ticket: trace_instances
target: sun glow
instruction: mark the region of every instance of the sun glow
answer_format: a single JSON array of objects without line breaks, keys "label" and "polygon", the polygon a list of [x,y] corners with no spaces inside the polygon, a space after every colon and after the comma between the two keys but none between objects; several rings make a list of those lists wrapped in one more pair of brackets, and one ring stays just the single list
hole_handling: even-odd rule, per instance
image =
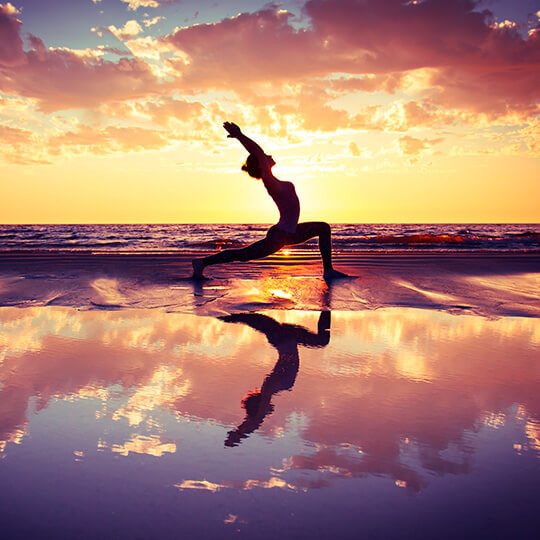
[{"label": "sun glow", "polygon": [[[124,21],[103,10],[88,11],[75,18],[62,9],[53,17],[39,17],[43,2],[0,2],[0,61],[5,81],[0,94],[0,157],[3,185],[0,189],[0,213],[3,223],[269,223],[276,218],[276,208],[256,184],[240,174],[239,164],[246,159],[243,147],[227,138],[221,127],[224,120],[233,121],[277,160],[273,173],[280,179],[294,182],[302,205],[302,221],[353,222],[463,222],[538,222],[538,117],[537,82],[529,60],[536,57],[538,28],[521,34],[519,21],[504,13],[483,19],[471,3],[446,0],[455,10],[454,26],[446,23],[444,12],[422,1],[380,3],[375,0],[339,3],[343,17],[328,17],[332,2],[321,2],[321,9],[306,12],[306,28],[296,28],[293,13],[261,1],[235,7],[230,14],[203,6],[198,21],[185,19],[186,3],[178,3],[178,13],[165,10],[170,0],[123,0],[128,6],[152,6],[157,16]],[[411,16],[417,25],[402,24],[399,37],[389,21]],[[452,40],[475,53],[470,59],[453,54]],[[56,33],[51,44],[50,19],[71,31]],[[444,29],[444,39],[437,39],[433,28]],[[282,55],[290,62],[274,63],[271,58]],[[122,48],[108,46],[111,35]],[[23,41],[30,30],[35,39]],[[342,36],[335,43],[328,35]]]}]

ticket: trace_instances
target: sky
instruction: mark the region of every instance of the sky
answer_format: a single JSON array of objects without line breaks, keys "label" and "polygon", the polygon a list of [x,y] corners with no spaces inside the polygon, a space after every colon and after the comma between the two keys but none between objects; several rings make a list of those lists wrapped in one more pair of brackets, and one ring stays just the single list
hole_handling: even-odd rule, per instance
[{"label": "sky", "polygon": [[277,209],[261,183],[240,170],[247,153],[236,140],[228,139],[221,123],[233,120],[275,158],[274,175],[294,182],[301,201],[301,219],[333,222],[459,222],[540,223],[540,3],[528,0],[292,0],[274,3],[249,0],[15,0],[0,4],[0,223],[183,223],[206,222],[269,223],[278,221]]}]

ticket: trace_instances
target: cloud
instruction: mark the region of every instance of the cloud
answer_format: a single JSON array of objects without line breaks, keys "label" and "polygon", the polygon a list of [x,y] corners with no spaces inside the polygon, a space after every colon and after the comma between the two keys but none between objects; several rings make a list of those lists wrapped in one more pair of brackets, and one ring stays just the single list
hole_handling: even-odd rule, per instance
[{"label": "cloud", "polygon": [[19,10],[9,2],[5,3],[7,4],[0,4],[0,10],[4,10],[6,14],[11,15],[13,15],[20,14],[20,10]]},{"label": "cloud", "polygon": [[[169,96],[196,95],[217,90],[233,93],[235,99],[250,107],[249,117],[284,133],[288,124],[310,131],[335,131],[341,129],[388,129],[405,132],[412,127],[431,127],[469,122],[482,115],[489,119],[516,117],[526,120],[539,112],[537,89],[540,85],[540,32],[537,27],[524,38],[513,24],[494,24],[493,16],[473,0],[426,0],[422,2],[333,0],[308,0],[303,8],[302,26],[289,11],[273,6],[213,22],[180,28],[165,36],[141,36],[143,26],[133,18],[119,28],[111,24],[107,30],[121,40],[135,58],[123,57],[111,62],[103,53],[128,54],[108,47],[83,50],[46,47],[38,37],[29,36],[30,49],[24,51],[20,23],[12,4],[0,4],[0,92],[35,99],[40,110],[46,112],[76,108],[94,109],[139,99],[154,98],[156,122],[165,126],[178,113],[168,107],[182,107]],[[381,105],[378,95],[366,100],[362,110],[348,108],[336,99],[355,93],[396,95],[391,104]],[[124,0],[131,10],[165,2]],[[157,23],[160,17],[146,18],[141,23],[147,27]]]},{"label": "cloud", "polygon": [[367,74],[360,77],[342,77],[336,80],[330,82],[332,88],[338,91],[353,91],[372,92],[383,91],[392,94],[404,86],[403,84],[404,74],[400,73],[392,73],[388,74]]},{"label": "cloud", "polygon": [[89,125],[83,124],[65,132],[49,135],[45,133],[40,136],[36,136],[33,131],[0,125],[0,139],[4,143],[0,151],[0,161],[16,164],[50,164],[51,160],[59,156],[67,156],[79,154],[109,155],[115,153],[137,152],[162,149],[175,140],[175,134],[171,131],[167,132],[149,128]]},{"label": "cloud", "polygon": [[434,103],[497,115],[507,114],[511,110],[519,110],[527,114],[536,109],[538,100],[537,89],[540,84],[540,32],[533,32],[525,39],[512,25],[492,26],[489,11],[476,11],[478,3],[472,0],[430,0],[406,4],[401,1],[309,0],[302,8],[309,26],[298,29],[293,25],[292,13],[271,7],[252,13],[245,13],[213,23],[180,28],[165,38],[186,56],[187,60],[178,60],[175,65],[182,74],[182,82],[186,87],[232,89],[241,94],[246,86],[261,84],[293,84],[311,77],[327,77],[335,74],[346,73],[357,77],[350,81],[343,80],[331,83],[335,89],[349,90],[394,92],[398,89],[407,89],[403,74],[417,70],[431,69],[428,80]]},{"label": "cloud", "polygon": [[164,53],[170,51],[170,47],[169,45],[150,36],[146,36],[124,41],[124,45],[128,48],[133,55],[140,58],[144,58],[154,60],[159,60]]},{"label": "cloud", "polygon": [[67,150],[71,153],[90,153],[106,155],[115,152],[124,152],[161,149],[169,144],[166,135],[156,130],[134,127],[124,127],[108,126],[104,128],[83,125],[76,131],[71,131],[49,138],[48,143],[49,152],[54,155],[62,152],[62,150]]},{"label": "cloud", "polygon": [[430,147],[443,141],[443,138],[429,139],[419,139],[408,135],[399,138],[399,145],[402,152],[405,155],[416,157],[423,151],[430,148]]},{"label": "cloud", "polygon": [[21,129],[3,125],[0,125],[0,139],[3,144],[13,145],[16,144],[27,143],[32,137],[32,131],[28,130]]},{"label": "cloud", "polygon": [[136,10],[140,7],[147,7],[156,8],[160,5],[158,1],[154,0],[120,0],[123,2],[128,4],[128,9],[132,10]]},{"label": "cloud", "polygon": [[352,156],[357,157],[361,156],[361,152],[356,142],[351,141],[349,144],[349,152]]},{"label": "cloud", "polygon": [[18,13],[12,5],[8,2],[7,4],[0,4],[0,68],[14,66],[19,64],[24,61],[23,44],[20,34],[21,21],[13,16]]},{"label": "cloud", "polygon": [[141,113],[148,115],[154,122],[160,125],[166,125],[172,120],[186,121],[194,118],[200,116],[203,110],[203,106],[197,102],[190,102],[169,98],[165,98],[156,103],[152,102],[136,106],[136,110]]},{"label": "cloud", "polygon": [[152,26],[156,24],[161,20],[165,18],[162,16],[156,16],[156,17],[144,19],[142,22],[147,28]]},{"label": "cloud", "polygon": [[9,58],[18,58],[16,65],[1,67],[0,72],[0,91],[38,99],[40,110],[47,112],[72,108],[92,108],[104,102],[120,99],[132,99],[159,92],[162,88],[157,77],[148,64],[138,59],[121,58],[118,62],[112,62],[97,58],[81,55],[68,49],[47,49],[40,39],[30,35],[31,51],[25,52],[13,48]]},{"label": "cloud", "polygon": [[0,164],[5,163],[17,165],[36,165],[51,164],[44,154],[42,142],[31,130],[16,128],[5,125],[0,125],[0,139],[2,142],[0,149]]},{"label": "cloud", "polygon": [[163,39],[171,43],[186,56],[187,60],[176,61],[177,68],[182,72],[182,81],[187,87],[204,88],[231,88],[237,90],[254,83],[263,82],[280,83],[296,81],[308,75],[312,76],[325,74],[331,71],[330,64],[324,68],[320,65],[318,45],[312,32],[295,30],[288,22],[293,15],[284,10],[264,9],[254,13],[246,13],[211,24],[201,24],[179,29]]},{"label": "cloud", "polygon": [[311,0],[305,4],[305,13],[310,17],[314,31],[337,56],[345,52],[355,56],[356,63],[364,70],[375,73],[400,72],[422,68],[436,68],[432,73],[431,86],[441,92],[434,99],[443,105],[458,106],[477,112],[488,112],[494,114],[506,114],[509,109],[530,110],[538,101],[537,89],[540,84],[540,36],[535,33],[524,39],[515,26],[507,24],[495,26],[491,25],[492,14],[487,11],[476,11],[480,3],[473,0],[434,0],[404,4],[400,0],[355,2],[350,0]]},{"label": "cloud", "polygon": [[120,0],[124,3],[128,4],[128,9],[135,11],[140,7],[157,8],[164,4],[168,3],[172,3],[178,0]]},{"label": "cloud", "polygon": [[137,35],[142,32],[142,28],[139,23],[135,20],[128,20],[122,28],[118,28],[113,25],[108,26],[107,29],[116,37],[121,40],[129,39]]}]

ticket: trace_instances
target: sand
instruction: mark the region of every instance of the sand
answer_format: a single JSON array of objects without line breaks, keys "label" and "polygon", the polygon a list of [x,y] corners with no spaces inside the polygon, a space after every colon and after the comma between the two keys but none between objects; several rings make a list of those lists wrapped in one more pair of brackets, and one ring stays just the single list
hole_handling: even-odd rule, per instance
[{"label": "sand", "polygon": [[470,312],[490,317],[507,316],[540,316],[540,254],[505,254],[408,253],[396,254],[340,253],[335,258],[335,267],[356,278],[326,284],[322,277],[320,258],[314,252],[298,252],[288,256],[281,254],[258,261],[210,267],[204,272],[213,279],[197,283],[189,279],[191,272],[190,260],[202,253],[116,254],[84,253],[22,253],[0,254],[0,306],[31,306],[56,305],[87,309],[157,308],[172,311],[210,315],[267,309],[308,309],[361,310],[397,306],[406,306],[457,312]]},{"label": "sand", "polygon": [[297,254],[207,270],[212,279],[199,283],[188,280],[190,255],[20,254],[0,256],[0,513],[3,537],[96,537],[283,538],[403,538],[403,531],[415,538],[448,537],[531,537],[540,500],[540,379],[539,256],[527,255],[394,255],[338,254],[335,266],[358,277],[328,284],[320,277],[320,261],[312,254]]}]

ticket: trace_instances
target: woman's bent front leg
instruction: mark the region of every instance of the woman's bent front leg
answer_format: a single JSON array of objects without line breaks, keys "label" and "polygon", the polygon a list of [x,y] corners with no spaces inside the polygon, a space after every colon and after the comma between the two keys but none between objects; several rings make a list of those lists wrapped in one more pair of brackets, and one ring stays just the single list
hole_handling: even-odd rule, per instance
[{"label": "woman's bent front leg", "polygon": [[331,232],[329,224],[325,222],[305,222],[303,223],[299,223],[295,234],[295,240],[292,244],[299,244],[305,242],[311,238],[318,237],[319,248],[321,255],[325,272],[332,270],[332,255]]}]

